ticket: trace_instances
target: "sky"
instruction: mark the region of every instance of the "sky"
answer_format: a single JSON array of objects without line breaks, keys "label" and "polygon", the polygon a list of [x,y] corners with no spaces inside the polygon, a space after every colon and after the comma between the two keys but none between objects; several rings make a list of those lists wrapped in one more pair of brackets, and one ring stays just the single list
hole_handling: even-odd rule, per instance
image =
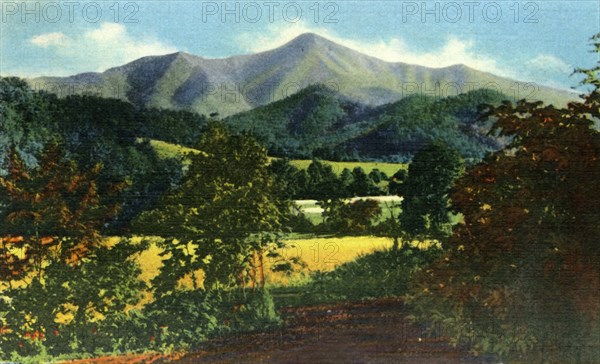
[{"label": "sky", "polygon": [[176,1],[22,1],[0,0],[0,75],[26,77],[71,75],[84,72],[100,72],[145,56],[166,54],[182,51],[208,58],[219,58],[268,50],[284,44],[302,33],[313,32],[338,43],[383,60],[439,67],[461,64],[502,76],[567,89],[577,85],[580,78],[570,76],[575,67],[592,67],[598,60],[598,55],[590,52],[589,38],[600,31],[600,0],[536,1],[345,1],[200,1],[196,0]]}]

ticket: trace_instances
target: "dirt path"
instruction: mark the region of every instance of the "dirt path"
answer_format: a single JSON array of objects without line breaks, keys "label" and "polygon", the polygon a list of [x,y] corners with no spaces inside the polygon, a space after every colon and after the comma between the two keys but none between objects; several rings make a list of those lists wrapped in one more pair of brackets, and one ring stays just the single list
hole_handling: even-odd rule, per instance
[{"label": "dirt path", "polygon": [[286,309],[282,313],[286,321],[285,329],[264,333],[243,335],[215,340],[208,343],[200,350],[187,355],[180,359],[177,363],[374,363],[492,363],[484,359],[472,357],[465,352],[454,349],[442,339],[425,338],[422,329],[407,322],[402,303],[397,300],[380,300],[366,303],[346,303],[303,308]]}]

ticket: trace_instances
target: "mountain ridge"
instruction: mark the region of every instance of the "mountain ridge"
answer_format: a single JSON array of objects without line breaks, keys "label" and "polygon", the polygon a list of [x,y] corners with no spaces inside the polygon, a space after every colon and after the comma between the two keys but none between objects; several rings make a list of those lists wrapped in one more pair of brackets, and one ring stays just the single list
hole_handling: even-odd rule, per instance
[{"label": "mountain ridge", "polygon": [[276,101],[314,84],[325,84],[354,101],[373,106],[393,102],[415,93],[429,94],[440,98],[491,85],[516,100],[526,96],[557,104],[563,104],[577,98],[573,93],[535,84],[536,89],[518,90],[528,84],[473,69],[462,64],[439,68],[433,68],[399,62],[387,62],[336,43],[313,33],[305,33],[274,49],[252,54],[236,55],[223,58],[207,58],[184,52],[177,52],[160,56],[146,56],[123,65],[110,68],[100,73],[89,72],[66,77],[42,77],[31,80],[38,87],[64,95],[77,92],[72,85],[79,86],[82,91],[125,100],[140,106],[189,110],[204,114],[217,113],[222,116],[228,116]]},{"label": "mountain ridge", "polygon": [[405,162],[429,141],[442,140],[457,150],[469,161],[480,160],[487,152],[501,148],[503,140],[487,134],[491,125],[481,120],[482,112],[479,108],[480,104],[499,104],[506,96],[489,90],[476,90],[457,96],[440,99],[424,96],[410,96],[395,102],[373,107],[356,102],[323,85],[312,85],[284,99],[224,118],[224,123],[235,133],[250,134],[266,147],[272,156],[304,159],[316,157],[331,160],[369,160]]}]

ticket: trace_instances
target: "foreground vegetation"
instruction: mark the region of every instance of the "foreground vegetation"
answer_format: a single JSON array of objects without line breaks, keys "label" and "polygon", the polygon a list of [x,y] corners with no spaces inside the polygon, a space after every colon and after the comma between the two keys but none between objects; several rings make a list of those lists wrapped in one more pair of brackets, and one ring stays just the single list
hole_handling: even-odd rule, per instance
[{"label": "foreground vegetation", "polygon": [[[441,140],[428,141],[415,153],[410,164],[390,176],[375,168],[368,173],[359,166],[336,173],[330,165],[314,159],[305,169],[296,168],[287,159],[269,160],[267,149],[250,136],[233,132],[220,122],[183,113],[133,109],[123,102],[117,111],[112,101],[77,96],[61,100],[30,90],[20,79],[0,79],[2,130],[0,149],[0,357],[18,361],[40,362],[60,357],[97,355],[103,353],[189,350],[212,336],[265,329],[283,324],[275,307],[391,296],[402,297],[412,310],[413,320],[440,328],[454,344],[467,346],[477,354],[490,354],[503,361],[588,363],[596,360],[600,336],[600,252],[596,237],[600,236],[600,133],[596,127],[600,116],[600,66],[581,71],[590,90],[583,100],[562,108],[527,101],[481,106],[491,134],[506,141],[506,148],[491,152],[478,164],[468,164],[455,148]],[[167,125],[196,127],[201,122],[193,149],[184,158],[160,158],[148,139]],[[298,196],[317,199],[323,220],[316,226],[291,201]],[[379,195],[382,191],[403,197],[400,204],[384,211],[377,201],[347,197]],[[162,130],[175,139],[187,137],[179,130]],[[143,127],[136,118],[141,111],[150,123]],[[596,51],[600,53],[600,35],[593,38]],[[120,236],[107,242],[105,235]]]}]

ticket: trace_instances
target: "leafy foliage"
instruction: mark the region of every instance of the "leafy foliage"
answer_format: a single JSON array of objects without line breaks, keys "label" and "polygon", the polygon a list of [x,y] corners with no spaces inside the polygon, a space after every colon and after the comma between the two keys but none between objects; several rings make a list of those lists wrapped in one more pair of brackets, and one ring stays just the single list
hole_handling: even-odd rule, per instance
[{"label": "leafy foliage", "polygon": [[74,331],[91,332],[99,317],[108,316],[138,302],[143,284],[137,278],[141,270],[129,258],[145,247],[120,243],[110,249],[103,245],[99,229],[117,211],[116,206],[102,205],[96,186],[96,180],[100,170],[99,166],[89,171],[81,172],[76,163],[65,159],[60,146],[50,143],[35,169],[28,170],[16,151],[10,151],[9,176],[0,177],[0,185],[2,190],[0,244],[2,259],[0,282],[4,291],[0,301],[0,321],[3,333],[0,337],[5,354],[26,355],[58,354],[75,350],[93,352],[94,348],[87,347],[95,344],[76,337]]},{"label": "leafy foliage", "polygon": [[86,173],[80,172],[75,162],[66,160],[59,146],[51,143],[47,148],[37,167],[30,172],[14,149],[10,154],[9,176],[0,178],[0,213],[2,244],[0,251],[3,257],[0,280],[11,280],[24,278],[28,273],[42,274],[43,265],[45,260],[52,258],[64,263],[75,264],[98,245],[100,241],[99,227],[117,212],[117,206],[106,206],[101,204],[95,181],[100,171],[100,165]]},{"label": "leafy foliage", "polygon": [[165,262],[165,267],[156,281],[157,287],[166,286],[165,290],[175,287],[178,279],[199,269],[205,272],[204,284],[206,288],[245,283],[244,275],[252,265],[254,254],[261,255],[264,250],[278,246],[276,234],[280,228],[283,214],[287,205],[277,198],[279,194],[273,181],[267,170],[267,152],[250,137],[231,135],[218,124],[210,124],[196,147],[204,152],[187,156],[191,162],[182,185],[166,197],[161,208],[143,214],[138,225],[140,231],[169,238],[165,248],[165,255],[172,255]]},{"label": "leafy foliage", "polygon": [[321,202],[324,209],[323,215],[324,219],[324,227],[327,231],[339,234],[363,234],[370,231],[375,220],[381,215],[382,211],[377,201],[368,199],[364,200],[358,200],[347,203],[338,199],[335,199]]},{"label": "leafy foliage", "polygon": [[436,237],[447,235],[452,231],[449,216],[449,199],[447,195],[454,182],[463,172],[463,161],[458,152],[449,147],[445,143],[436,141],[427,145],[415,155],[408,169],[408,176],[398,189],[403,198],[402,205],[403,212],[399,220],[404,231],[411,235],[417,235],[421,234]]},{"label": "leafy foliage", "polygon": [[[597,360],[598,341],[600,337],[600,306],[598,296],[600,289],[600,246],[596,240],[599,235],[600,199],[597,192],[600,187],[600,134],[593,126],[600,114],[600,106],[598,74],[600,67],[586,71],[585,84],[592,85],[593,89],[582,102],[573,103],[562,109],[536,102],[505,103],[497,107],[489,106],[487,116],[495,120],[493,130],[512,139],[508,149],[493,154],[471,169],[457,183],[452,196],[453,206],[464,215],[465,222],[457,227],[450,241],[447,253],[420,276],[413,291],[414,309],[423,317],[441,323],[457,343],[471,343],[475,351],[494,353],[504,359],[552,362],[591,362]],[[596,35],[596,51],[600,50]]]},{"label": "leafy foliage", "polygon": [[23,80],[11,77],[7,78],[0,77],[0,175],[5,175],[7,167],[9,154],[11,148],[17,151],[28,167],[34,167],[37,163],[35,156],[42,152],[44,147],[50,140],[53,123],[47,112],[48,105],[54,98],[48,95],[36,93],[28,87]]},{"label": "leafy foliage", "polygon": [[434,247],[424,250],[404,244],[402,249],[394,249],[382,250],[360,256],[355,260],[341,265],[329,272],[314,272],[311,276],[311,280],[306,284],[298,288],[294,287],[281,291],[301,291],[301,299],[296,303],[283,297],[277,301],[279,306],[283,306],[299,304],[318,304],[339,301],[353,301],[394,296],[400,296],[406,293],[413,275],[425,266],[440,256],[442,252],[439,248]]}]

